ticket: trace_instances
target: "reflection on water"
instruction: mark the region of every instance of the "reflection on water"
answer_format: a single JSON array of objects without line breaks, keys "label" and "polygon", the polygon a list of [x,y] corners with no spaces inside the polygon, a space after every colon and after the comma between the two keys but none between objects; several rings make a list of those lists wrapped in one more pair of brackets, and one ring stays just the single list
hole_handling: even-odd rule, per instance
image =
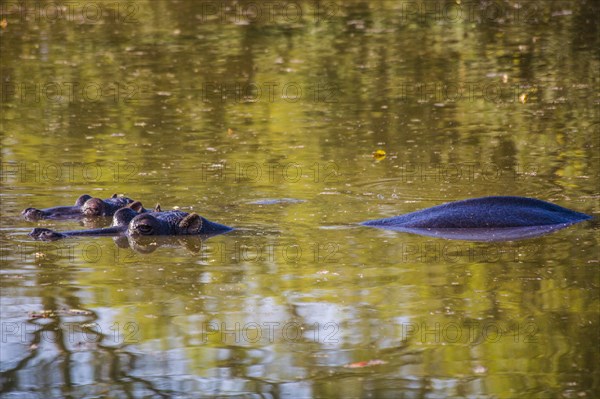
[{"label": "reflection on water", "polygon": [[160,247],[179,247],[186,248],[191,253],[197,255],[201,253],[203,240],[209,238],[208,236],[189,236],[167,237],[157,236],[159,237],[145,237],[122,236],[114,238],[115,244],[120,248],[130,248],[135,251],[141,253],[148,254],[153,252]]},{"label": "reflection on water", "polygon": [[[210,397],[215,395],[289,397],[523,397],[594,397],[598,389],[598,309],[597,224],[585,223],[541,237],[501,243],[453,241],[355,226],[359,221],[407,213],[448,201],[491,195],[518,195],[544,199],[597,217],[598,157],[597,89],[598,62],[597,5],[587,0],[559,2],[432,2],[430,12],[408,1],[294,2],[257,11],[261,3],[241,1],[226,7],[218,2],[140,1],[59,8],[39,4],[24,14],[16,2],[2,3],[0,31],[2,46],[2,141],[0,258],[1,299],[0,390],[8,397]],[[105,199],[115,192],[169,209],[176,207],[237,228],[230,233],[204,240],[192,237],[136,241],[101,236],[39,243],[26,236],[36,226],[60,231],[107,226],[111,221],[25,221],[19,212],[33,204],[40,208],[70,203],[82,192]],[[377,150],[386,151],[383,160],[372,157]]]},{"label": "reflection on water", "polygon": [[540,226],[514,227],[494,228],[464,228],[460,229],[444,228],[421,228],[399,227],[380,227],[390,230],[416,234],[453,240],[462,240],[480,242],[495,242],[514,241],[543,236],[568,227],[574,223],[564,223],[559,224]]}]

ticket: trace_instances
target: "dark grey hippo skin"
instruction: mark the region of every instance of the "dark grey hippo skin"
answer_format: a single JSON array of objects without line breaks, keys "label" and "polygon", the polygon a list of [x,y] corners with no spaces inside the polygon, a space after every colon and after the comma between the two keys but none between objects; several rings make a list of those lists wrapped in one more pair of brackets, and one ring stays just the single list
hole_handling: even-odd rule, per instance
[{"label": "dark grey hippo skin", "polygon": [[111,236],[125,233],[131,220],[141,213],[130,207],[118,209],[113,216],[111,227],[83,230],[77,230],[61,232],[57,232],[53,230],[45,228],[34,228],[28,235],[37,240],[52,241],[67,237],[80,236]]},{"label": "dark grey hippo skin", "polygon": [[[32,208],[28,208],[22,211],[22,215],[28,220],[53,219],[74,219],[89,216],[113,216],[116,211],[135,202],[134,200],[126,197],[118,197],[116,193],[111,197],[106,199],[94,198],[86,194],[79,197],[73,206],[60,206],[42,209]],[[147,212],[148,210],[141,208],[139,212]]]},{"label": "dark grey hippo skin", "polygon": [[583,221],[591,219],[591,216],[540,200],[531,198],[512,196],[492,196],[451,202],[399,216],[363,222],[360,225],[443,238],[476,241],[504,241],[535,237],[549,233]]},{"label": "dark grey hippo skin", "polygon": [[227,226],[212,222],[194,213],[189,213],[177,210],[163,212],[158,205],[153,212],[145,212],[141,213],[129,206],[118,210],[113,217],[112,225],[106,228],[58,232],[44,228],[36,228],[28,235],[38,240],[51,241],[74,236],[128,235],[133,237],[140,236],[164,236],[187,235],[197,235],[210,236],[225,233],[234,229]]},{"label": "dark grey hippo skin", "polygon": [[233,230],[232,228],[218,223],[212,222],[202,217],[195,213],[189,213],[177,210],[172,211],[149,213],[140,214],[133,218],[129,224],[127,230],[127,234],[131,236],[165,236],[186,235],[209,234],[219,234]]}]

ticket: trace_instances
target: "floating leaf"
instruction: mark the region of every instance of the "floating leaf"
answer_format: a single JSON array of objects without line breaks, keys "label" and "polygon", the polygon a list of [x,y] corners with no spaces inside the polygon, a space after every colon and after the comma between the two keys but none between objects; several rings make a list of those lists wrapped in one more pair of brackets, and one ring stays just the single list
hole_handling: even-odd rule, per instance
[{"label": "floating leaf", "polygon": [[5,29],[6,29],[6,28],[8,24],[7,20],[8,19],[4,18],[0,21],[0,28]]},{"label": "floating leaf", "polygon": [[524,93],[519,96],[519,98],[520,102],[524,104],[527,102],[528,94],[526,93]]},{"label": "floating leaf", "polygon": [[386,153],[384,150],[380,149],[372,153],[372,155],[375,159],[376,161],[380,161],[386,158]]}]

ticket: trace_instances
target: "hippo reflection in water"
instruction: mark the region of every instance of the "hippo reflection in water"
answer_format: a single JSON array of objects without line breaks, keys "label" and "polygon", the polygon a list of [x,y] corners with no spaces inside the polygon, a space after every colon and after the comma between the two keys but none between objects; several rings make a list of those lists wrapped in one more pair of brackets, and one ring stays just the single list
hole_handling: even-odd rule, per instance
[{"label": "hippo reflection in water", "polygon": [[564,228],[570,225],[590,219],[591,216],[564,208],[551,203],[536,199],[512,196],[492,196],[452,202],[406,214],[399,216],[363,222],[361,225],[442,238],[489,242],[496,241],[505,241],[536,237]]},{"label": "hippo reflection in water", "polygon": [[112,237],[115,243],[119,248],[128,248],[136,252],[143,254],[149,254],[154,252],[159,248],[186,248],[191,254],[198,254],[202,253],[204,240],[217,234],[184,235],[172,236],[133,236],[124,234]]},{"label": "hippo reflection in water", "polygon": [[[74,206],[59,206],[45,209],[29,208],[25,209],[22,214],[27,220],[52,219],[68,219],[79,218],[89,216],[112,216],[120,209],[136,202],[128,197],[118,197],[116,193],[112,197],[103,200],[99,198],[94,198],[87,194],[79,197]],[[137,211],[140,212],[149,212],[141,206]]]},{"label": "hippo reflection in water", "polygon": [[212,222],[194,213],[189,213],[177,210],[167,211],[162,211],[158,205],[153,212],[139,213],[136,209],[142,208],[137,202],[119,210],[114,214],[112,225],[106,228],[60,232],[44,228],[36,228],[28,235],[39,240],[51,241],[74,236],[92,236],[107,235],[111,236],[126,234],[133,237],[146,236],[158,236],[165,235],[169,236],[182,235],[201,235],[210,236],[224,233],[234,229],[227,226]]}]

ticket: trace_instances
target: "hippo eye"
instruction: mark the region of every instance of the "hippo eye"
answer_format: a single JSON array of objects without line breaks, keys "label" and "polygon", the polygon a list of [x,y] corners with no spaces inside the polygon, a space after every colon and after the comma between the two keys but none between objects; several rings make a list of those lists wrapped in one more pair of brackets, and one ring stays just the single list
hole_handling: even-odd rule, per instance
[{"label": "hippo eye", "polygon": [[152,226],[151,226],[147,224],[139,224],[137,227],[137,229],[141,234],[148,235],[152,234],[153,229]]}]

